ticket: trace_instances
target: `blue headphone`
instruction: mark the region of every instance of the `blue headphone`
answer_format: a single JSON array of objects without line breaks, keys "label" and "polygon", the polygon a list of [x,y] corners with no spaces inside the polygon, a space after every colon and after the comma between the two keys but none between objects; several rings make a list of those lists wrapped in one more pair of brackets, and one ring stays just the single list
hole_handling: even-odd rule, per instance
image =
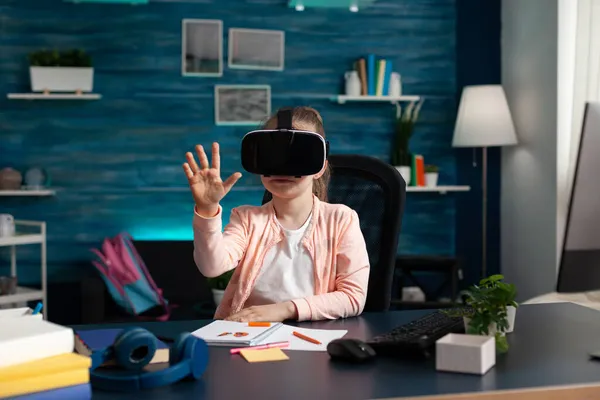
[{"label": "blue headphone", "polygon": [[[198,379],[203,375],[208,363],[208,347],[204,341],[187,333],[180,334],[171,347],[169,353],[169,367],[158,371],[148,372],[142,370],[153,358],[157,348],[158,340],[153,334],[146,330],[138,327],[123,330],[117,337],[112,345],[102,351],[92,354],[92,365],[90,369],[90,380],[92,387],[109,391],[134,391],[168,385],[190,377]],[[115,360],[117,365],[127,370],[127,374],[120,373],[116,374],[104,373],[95,370],[108,360]]]}]

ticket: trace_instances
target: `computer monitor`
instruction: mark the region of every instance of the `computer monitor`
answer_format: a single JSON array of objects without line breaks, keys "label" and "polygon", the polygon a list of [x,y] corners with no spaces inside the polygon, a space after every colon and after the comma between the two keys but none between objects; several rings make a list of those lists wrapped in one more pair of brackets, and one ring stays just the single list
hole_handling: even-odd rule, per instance
[{"label": "computer monitor", "polygon": [[587,102],[585,110],[581,135],[568,211],[557,285],[557,292],[580,292],[600,289],[600,102]]}]

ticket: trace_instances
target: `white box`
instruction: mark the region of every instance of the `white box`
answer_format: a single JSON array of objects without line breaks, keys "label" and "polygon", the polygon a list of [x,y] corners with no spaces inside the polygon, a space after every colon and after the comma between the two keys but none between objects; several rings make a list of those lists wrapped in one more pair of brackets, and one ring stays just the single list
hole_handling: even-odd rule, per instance
[{"label": "white box", "polygon": [[445,371],[466,373],[484,375],[489,369],[495,365],[496,359],[495,336],[490,336],[459,334],[448,334],[436,341],[436,369],[440,371]]}]

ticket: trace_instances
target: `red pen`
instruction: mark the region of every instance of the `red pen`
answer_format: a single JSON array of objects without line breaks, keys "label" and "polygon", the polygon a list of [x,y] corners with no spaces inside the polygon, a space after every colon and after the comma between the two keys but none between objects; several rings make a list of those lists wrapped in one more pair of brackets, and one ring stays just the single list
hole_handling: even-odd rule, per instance
[{"label": "red pen", "polygon": [[273,348],[284,348],[289,346],[289,341],[284,341],[286,342],[277,342],[249,347],[239,348],[235,348],[230,350],[230,354],[236,354],[240,352],[242,350],[259,350]]}]

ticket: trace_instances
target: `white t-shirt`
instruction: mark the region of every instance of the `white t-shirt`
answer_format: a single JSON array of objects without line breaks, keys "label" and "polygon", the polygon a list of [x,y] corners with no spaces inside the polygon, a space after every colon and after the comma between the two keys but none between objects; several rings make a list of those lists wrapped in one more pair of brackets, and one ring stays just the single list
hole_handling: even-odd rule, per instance
[{"label": "white t-shirt", "polygon": [[289,230],[281,227],[285,238],[272,247],[265,256],[263,264],[253,290],[247,301],[245,306],[270,304],[282,302],[314,295],[314,270],[313,261],[301,242],[312,217],[312,213],[303,226],[296,230]]}]

